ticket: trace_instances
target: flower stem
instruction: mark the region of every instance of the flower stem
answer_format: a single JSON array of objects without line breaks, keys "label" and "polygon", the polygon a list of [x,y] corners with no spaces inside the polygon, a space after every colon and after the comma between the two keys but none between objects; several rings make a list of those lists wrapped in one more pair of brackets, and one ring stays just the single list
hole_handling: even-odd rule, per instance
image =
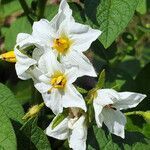
[{"label": "flower stem", "polygon": [[19,0],[19,2],[22,8],[30,23],[33,24],[33,21],[29,15],[30,15],[31,11],[27,4],[25,0]]},{"label": "flower stem", "polygon": [[131,115],[138,115],[143,116],[143,113],[145,112],[139,111],[135,111],[131,112],[128,112],[124,114],[128,116]]},{"label": "flower stem", "polygon": [[38,4],[37,15],[37,19],[39,20],[44,17],[44,13],[47,0],[38,0]]}]

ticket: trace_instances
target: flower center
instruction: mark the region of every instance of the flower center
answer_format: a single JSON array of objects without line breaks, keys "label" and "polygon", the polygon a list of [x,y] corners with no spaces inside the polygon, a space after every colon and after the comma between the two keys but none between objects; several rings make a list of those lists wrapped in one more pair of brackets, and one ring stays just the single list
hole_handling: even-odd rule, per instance
[{"label": "flower center", "polygon": [[71,41],[66,37],[61,37],[54,40],[53,48],[57,50],[59,53],[64,54],[68,51],[71,44]]},{"label": "flower center", "polygon": [[50,82],[54,89],[55,88],[60,89],[64,89],[67,81],[66,77],[63,73],[59,72],[55,72],[54,75],[53,74]]}]

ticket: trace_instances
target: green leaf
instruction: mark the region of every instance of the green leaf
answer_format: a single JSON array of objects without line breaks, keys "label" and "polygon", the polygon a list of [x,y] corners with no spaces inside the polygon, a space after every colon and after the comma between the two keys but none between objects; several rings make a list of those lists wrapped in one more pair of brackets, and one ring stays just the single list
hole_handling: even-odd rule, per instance
[{"label": "green leaf", "polygon": [[125,139],[123,139],[114,135],[108,134],[110,133],[105,130],[104,130],[101,128],[97,128],[97,126],[93,126],[93,127],[89,129],[88,135],[87,146],[88,150],[95,150],[99,149],[103,150],[107,150],[111,149],[118,150],[122,149],[127,150],[131,149],[138,150],[145,149],[143,150],[148,150],[149,148],[149,144],[150,140],[143,135],[142,133],[138,132],[130,132],[126,131],[126,134]]},{"label": "green leaf", "polygon": [[3,150],[17,150],[17,146],[16,139],[13,128],[10,121],[7,117],[5,113],[5,109],[1,106],[0,107],[0,149]]},{"label": "green leaf", "polygon": [[52,129],[53,129],[67,117],[67,115],[64,111],[63,113],[57,115],[57,117],[53,120]]},{"label": "green leaf", "polygon": [[25,104],[27,102],[31,101],[32,99],[32,92],[33,82],[30,80],[28,80],[24,81],[20,80],[15,84],[10,81],[7,82],[7,86],[12,90],[17,100],[18,101],[20,102],[18,103]]},{"label": "green leaf", "polygon": [[30,33],[31,31],[31,26],[26,17],[22,17],[16,20],[16,21],[12,23],[11,27],[8,29],[4,35],[5,37],[5,49],[8,51],[13,50],[14,47],[16,43],[16,40],[17,34],[22,32],[25,33]]},{"label": "green leaf", "polygon": [[[9,0],[5,5],[3,1],[2,4],[0,6],[0,16],[4,18],[10,15],[12,15],[12,13],[19,11],[21,11],[22,8],[18,0],[13,0],[9,2]],[[28,4],[31,4],[32,0],[26,0]],[[6,3],[6,0],[5,1]]]},{"label": "green leaf", "polygon": [[98,86],[96,87],[100,89],[104,86],[105,80],[105,70],[102,70],[102,71],[99,76],[98,81],[96,86]]},{"label": "green leaf", "polygon": [[108,48],[117,37],[124,29],[127,25],[133,16],[133,15],[138,3],[138,0],[100,0],[102,1],[96,0],[85,0],[85,11],[89,19],[90,19],[89,24],[90,24],[94,27],[99,29],[102,31],[102,35],[100,36],[100,40],[106,49],[107,48]]},{"label": "green leaf", "polygon": [[49,20],[50,21],[57,13],[58,9],[58,5],[50,5],[46,7],[45,12],[45,18]]},{"label": "green leaf", "polygon": [[12,92],[4,85],[0,83],[0,105],[4,111],[8,118],[12,119],[21,123],[22,123],[22,119],[23,115],[24,114],[23,109],[19,102],[16,100]]},{"label": "green leaf", "polygon": [[136,10],[138,12],[141,14],[145,14],[147,11],[147,4],[146,6],[147,1],[145,0],[139,0]]},{"label": "green leaf", "polygon": [[51,150],[50,144],[45,133],[44,133],[42,129],[37,126],[37,118],[33,118],[27,121],[21,129],[26,136],[31,139],[31,141],[35,146],[38,150]]}]

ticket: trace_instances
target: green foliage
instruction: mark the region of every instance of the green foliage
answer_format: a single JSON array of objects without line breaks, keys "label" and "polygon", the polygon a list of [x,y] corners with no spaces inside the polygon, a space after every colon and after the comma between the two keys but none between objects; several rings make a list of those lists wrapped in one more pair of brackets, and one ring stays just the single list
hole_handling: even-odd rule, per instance
[{"label": "green foliage", "polygon": [[53,129],[63,121],[67,116],[66,112],[64,110],[64,112],[58,115],[57,116],[53,121],[52,128]]},{"label": "green foliage", "polygon": [[8,28],[4,35],[5,37],[5,49],[8,51],[14,50],[13,49],[16,43],[17,34],[22,32],[27,33],[31,33],[31,26],[29,22],[26,17],[22,17],[18,19],[14,22],[13,23],[9,29]]},{"label": "green foliage", "polygon": [[0,83],[0,146],[3,147],[4,150],[10,149],[15,150],[17,149],[16,138],[13,128],[11,124],[10,119],[16,122],[18,122],[22,123],[23,110],[21,106],[17,100],[15,98],[12,92],[4,85]]},{"label": "green foliage", "polygon": [[147,1],[145,0],[139,0],[136,10],[138,12],[142,14],[145,14],[147,11],[147,4],[146,6]]},{"label": "green foliage", "polygon": [[0,149],[2,150],[6,150],[10,149],[12,150],[16,150],[17,145],[16,140],[16,138],[13,128],[9,119],[6,115],[5,109],[1,106],[0,107]]},{"label": "green foliage", "polygon": [[23,111],[22,106],[20,104],[15,98],[12,92],[4,85],[0,83],[0,105],[3,109],[8,118],[12,119],[21,123],[22,123]]},{"label": "green foliage", "polygon": [[[94,2],[90,0],[86,0],[85,3],[85,7],[86,13],[88,17],[92,22],[93,23],[89,23],[102,31],[102,35],[100,36],[100,40],[106,49],[107,48],[108,48],[117,37],[123,30],[127,25],[133,16],[135,10],[137,6],[138,2],[137,0],[101,0],[99,3],[99,0],[94,1]],[[94,10],[94,11],[91,10],[95,9]]]},{"label": "green foliage", "polygon": [[[143,135],[142,133],[136,132],[130,132],[126,131],[126,138],[124,139],[122,139],[114,135],[109,134],[106,129],[104,130],[95,126],[93,126],[93,127],[89,129],[88,142],[88,150],[95,150],[100,149],[105,150],[112,149],[117,150],[122,149],[126,150],[133,149],[139,150],[141,149],[148,150],[149,148],[149,146],[150,140]],[[91,137],[93,138],[90,138]]]},{"label": "green foliage", "polygon": [[102,70],[102,71],[99,76],[97,84],[97,88],[101,89],[104,85],[105,81],[105,70]]},{"label": "green foliage", "polygon": [[42,129],[37,126],[37,118],[33,118],[31,119],[27,122],[25,123],[21,129],[21,130],[32,142],[38,150],[51,150],[50,144],[45,134]]}]

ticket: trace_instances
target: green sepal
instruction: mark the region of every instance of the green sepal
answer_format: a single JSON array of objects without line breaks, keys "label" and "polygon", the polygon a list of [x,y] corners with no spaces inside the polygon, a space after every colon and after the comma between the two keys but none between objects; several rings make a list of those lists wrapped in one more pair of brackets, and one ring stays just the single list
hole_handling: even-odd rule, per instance
[{"label": "green sepal", "polygon": [[52,125],[52,129],[53,129],[63,121],[68,115],[68,114],[65,110],[64,112],[57,115],[57,116],[53,121]]},{"label": "green sepal", "polygon": [[96,88],[100,89],[104,86],[105,80],[105,70],[103,69],[99,76],[98,81],[96,87]]},{"label": "green sepal", "polygon": [[33,53],[33,50],[37,47],[35,45],[31,45],[25,48],[21,49],[20,48],[20,52],[26,55],[31,58]]},{"label": "green sepal", "polygon": [[89,92],[83,88],[82,88],[78,86],[76,86],[76,90],[77,89],[79,93],[84,94],[85,94]]}]

